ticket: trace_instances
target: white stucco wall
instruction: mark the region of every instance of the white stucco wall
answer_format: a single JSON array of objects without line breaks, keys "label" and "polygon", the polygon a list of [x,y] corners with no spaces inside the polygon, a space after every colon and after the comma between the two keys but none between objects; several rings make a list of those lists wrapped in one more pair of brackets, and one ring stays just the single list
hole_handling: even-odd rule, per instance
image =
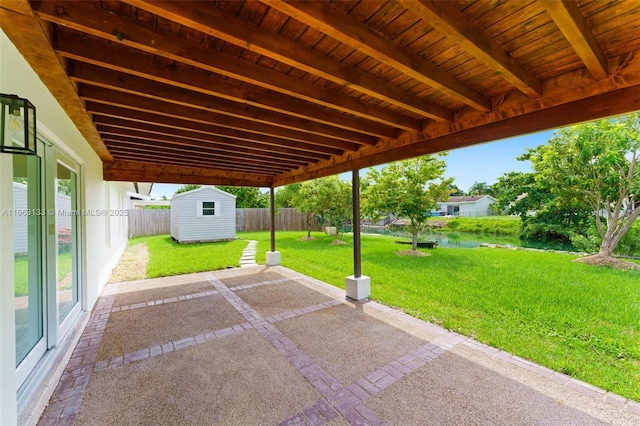
[{"label": "white stucco wall", "polygon": [[[96,211],[105,209],[107,201],[119,200],[114,208],[124,207],[126,185],[118,183],[107,185],[103,182],[101,161],[48,90],[4,33],[0,29],[0,92],[8,94],[14,94],[30,100],[36,107],[38,132],[67,156],[77,162],[80,167],[79,196],[80,202],[79,209]],[[15,354],[15,321],[13,301],[13,217],[0,217],[0,224],[0,300],[0,348],[0,424],[17,424],[16,401]],[[81,284],[83,297],[83,309],[91,310],[113,267],[126,246],[126,221],[118,217],[106,219],[104,215],[82,215],[80,219],[82,242],[81,262],[82,266]],[[10,155],[0,154],[0,209],[13,209],[12,164]]]}]

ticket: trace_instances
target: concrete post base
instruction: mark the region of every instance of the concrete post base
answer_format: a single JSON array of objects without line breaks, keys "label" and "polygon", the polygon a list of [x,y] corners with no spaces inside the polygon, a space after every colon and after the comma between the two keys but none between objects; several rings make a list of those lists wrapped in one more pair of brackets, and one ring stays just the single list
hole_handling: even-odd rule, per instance
[{"label": "concrete post base", "polygon": [[278,251],[272,252],[268,251],[270,252],[266,252],[266,265],[269,266],[276,266],[280,264],[281,258],[281,253]]},{"label": "concrete post base", "polygon": [[369,297],[370,293],[370,277],[364,276],[357,277],[357,278],[352,275],[346,278],[346,296],[351,299],[356,300],[361,300]]}]

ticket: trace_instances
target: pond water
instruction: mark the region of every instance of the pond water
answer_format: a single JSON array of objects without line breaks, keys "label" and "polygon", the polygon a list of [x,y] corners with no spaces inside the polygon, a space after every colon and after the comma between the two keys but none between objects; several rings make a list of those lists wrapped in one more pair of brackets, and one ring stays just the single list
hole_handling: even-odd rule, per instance
[{"label": "pond water", "polygon": [[[424,232],[419,234],[418,241],[438,241],[438,247],[463,248],[474,248],[478,247],[482,244],[491,244],[508,245],[516,247],[520,247],[553,250],[576,251],[571,244],[549,241],[523,240],[516,237],[492,234],[457,232]],[[362,234],[370,234],[389,235],[397,237],[401,240],[411,241],[411,234],[404,232],[389,231],[383,227],[372,227],[362,226],[361,231]],[[345,232],[351,232],[350,227],[345,227]]]}]

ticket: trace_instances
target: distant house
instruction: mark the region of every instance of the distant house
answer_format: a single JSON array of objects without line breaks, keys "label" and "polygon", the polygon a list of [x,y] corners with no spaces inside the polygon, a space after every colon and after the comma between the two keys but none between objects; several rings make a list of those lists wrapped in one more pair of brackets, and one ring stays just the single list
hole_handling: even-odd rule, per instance
[{"label": "distant house", "polygon": [[461,217],[481,217],[491,215],[490,205],[496,203],[496,199],[489,195],[478,195],[476,196],[452,196],[445,202],[437,203],[438,210],[443,214]]},{"label": "distant house", "polygon": [[211,186],[204,186],[193,190],[175,195],[170,199],[171,219],[171,235],[174,240],[180,243],[198,242],[221,241],[232,240],[236,238],[236,196],[228,193]]}]

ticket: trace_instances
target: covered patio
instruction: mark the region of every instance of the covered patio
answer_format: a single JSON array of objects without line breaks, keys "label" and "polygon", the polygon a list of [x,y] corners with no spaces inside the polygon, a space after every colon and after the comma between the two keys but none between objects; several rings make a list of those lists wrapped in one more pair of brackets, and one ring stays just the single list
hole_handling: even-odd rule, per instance
[{"label": "covered patio", "polygon": [[[279,186],[352,171],[354,187],[354,217],[358,217],[358,170],[384,163],[640,110],[640,15],[637,2],[528,0],[500,2],[485,0],[435,1],[211,1],[189,2],[129,0],[73,1],[1,0],[0,23],[3,31],[79,131],[87,150],[78,169],[101,162],[101,175],[89,180],[95,192],[103,182],[163,182],[264,187],[273,192]],[[273,233],[268,267],[108,286],[93,306],[103,282],[79,283],[86,300],[82,308],[92,312],[87,328],[73,327],[80,338],[42,423],[173,422],[175,414],[190,423],[295,423],[410,424],[433,418],[433,423],[638,423],[638,405],[381,306],[345,300],[345,294],[278,266],[276,237]],[[359,239],[355,237],[353,283],[362,278]],[[366,299],[367,292],[357,287],[356,299]],[[7,392],[14,412],[15,388]]]},{"label": "covered patio", "polygon": [[571,378],[375,302],[347,301],[342,290],[282,267],[253,267],[111,284],[106,287],[95,308],[39,424],[64,424],[185,424],[380,425],[436,424],[441,425],[480,424],[504,425],[523,424],[593,425],[598,424],[640,424],[640,405]]}]

